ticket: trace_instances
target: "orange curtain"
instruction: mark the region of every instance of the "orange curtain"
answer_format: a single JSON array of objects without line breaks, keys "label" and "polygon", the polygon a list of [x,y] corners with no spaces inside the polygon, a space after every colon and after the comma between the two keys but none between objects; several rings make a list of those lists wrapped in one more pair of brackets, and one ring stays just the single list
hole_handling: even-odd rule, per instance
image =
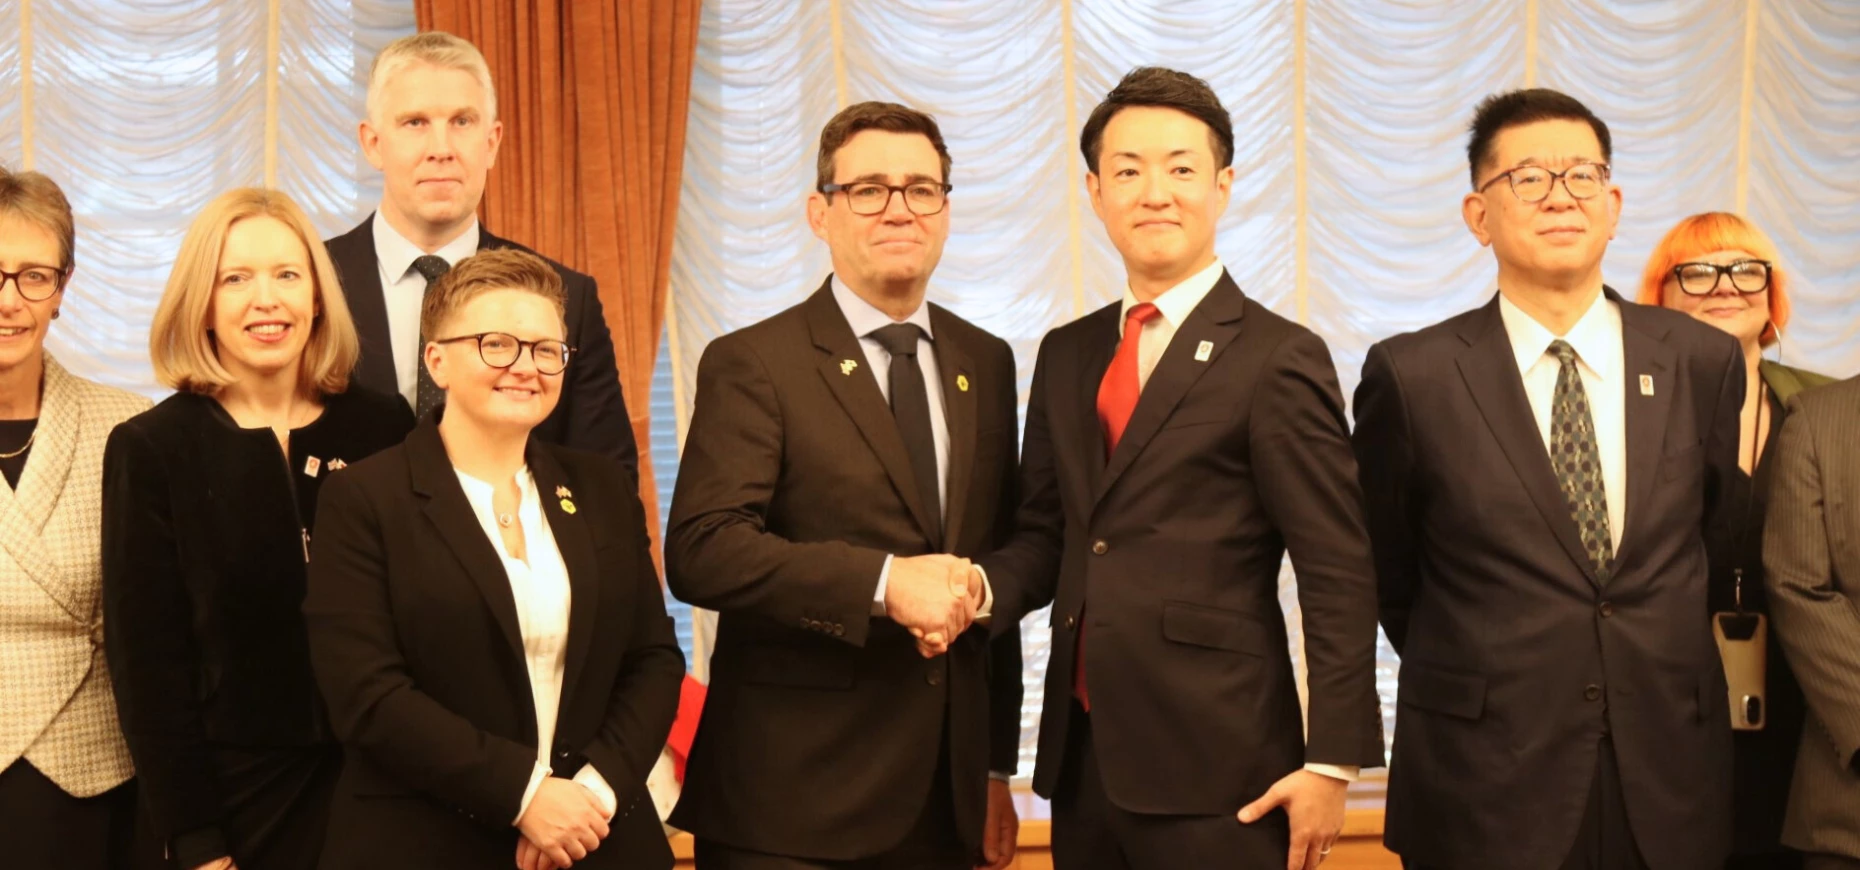
[{"label": "orange curtain", "polygon": [[596,278],[640,455],[640,493],[656,545],[657,494],[649,460],[650,384],[663,324],[684,151],[688,100],[699,24],[700,0],[414,0],[419,29],[448,31],[479,46],[491,69],[505,132],[497,166],[491,171],[480,215],[487,229],[551,256]]}]

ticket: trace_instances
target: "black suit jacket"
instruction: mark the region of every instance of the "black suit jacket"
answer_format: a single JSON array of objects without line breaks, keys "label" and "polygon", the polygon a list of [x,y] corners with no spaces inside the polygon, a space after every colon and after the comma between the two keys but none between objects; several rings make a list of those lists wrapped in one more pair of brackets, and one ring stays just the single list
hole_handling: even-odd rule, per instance
[{"label": "black suit jacket", "polygon": [[1440,868],[1556,868],[1571,848],[1589,793],[1601,735],[1612,730],[1629,817],[1641,853],[1653,870],[1696,870],[1720,865],[1729,847],[1731,746],[1725,680],[1705,615],[1708,569],[1704,530],[1735,465],[1745,366],[1735,339],[1677,312],[1627,303],[1608,290],[1623,320],[1626,433],[1626,513],[1614,576],[1603,585],[1591,568],[1533,417],[1498,302],[1371,347],[1356,398],[1356,443],[1378,569],[1383,627],[1402,658],[1385,842],[1409,861]]},{"label": "black suit jacket", "polygon": [[720,612],[708,696],[672,825],[738,848],[834,861],[876,855],[898,844],[921,813],[946,733],[956,823],[967,847],[979,853],[987,770],[1014,770],[1021,694],[1018,631],[992,645],[979,625],[958,638],[947,655],[925,661],[901,625],[869,615],[886,554],[979,553],[996,544],[1009,526],[1014,498],[1016,383],[1012,350],[1001,341],[937,306],[929,308],[950,439],[945,524],[937,527],[921,503],[901,437],[860,345],[826,285],[800,305],[712,342],[705,350],[666,541],[667,582],[679,599]]},{"label": "black suit jacket", "polygon": [[[638,449],[619,381],[614,346],[593,278],[548,259],[563,280],[566,297],[566,323],[569,344],[576,349],[557,409],[532,432],[543,441],[603,454],[619,462],[637,485]],[[325,242],[338,273],[361,343],[361,353],[355,373],[356,382],[388,396],[401,396],[391,348],[390,332],[372,226],[375,214],[350,231]],[[535,254],[531,249],[495,236],[481,227],[479,250],[514,248]]]},{"label": "black suit jacket", "polygon": [[[536,721],[514,599],[497,551],[472,512],[431,417],[406,442],[334,477],[323,493],[304,609],[317,678],[346,755],[332,805],[322,866],[334,870],[415,867],[505,869],[515,860],[518,809],[536,760]],[[651,559],[640,502],[619,466],[610,459],[532,439],[526,456],[552,533],[568,570],[572,595],[564,679],[550,765],[557,776],[571,776],[589,762],[614,789],[619,805],[609,837],[577,868],[669,868],[672,854],[643,784],[674,719],[684,668]]]},{"label": "black suit jacket", "polygon": [[[1119,342],[1117,303],[1051,332],[1042,343],[1029,403],[1022,469],[1023,500],[1015,543],[983,560],[1001,612],[1018,615],[1052,602],[1053,628],[1034,788],[1050,798],[1063,773],[1079,623],[1085,619],[1092,727],[1105,791],[1112,802],[1129,811],[1164,814],[1232,814],[1307,762],[1374,767],[1383,764],[1383,740],[1374,681],[1375,629],[1374,581],[1339,386],[1323,340],[1249,299],[1225,273],[1175,334],[1144,388],[1126,430],[1107,463],[1095,398]],[[1277,587],[1287,550],[1298,575],[1310,685],[1310,728],[1306,737]]]}]

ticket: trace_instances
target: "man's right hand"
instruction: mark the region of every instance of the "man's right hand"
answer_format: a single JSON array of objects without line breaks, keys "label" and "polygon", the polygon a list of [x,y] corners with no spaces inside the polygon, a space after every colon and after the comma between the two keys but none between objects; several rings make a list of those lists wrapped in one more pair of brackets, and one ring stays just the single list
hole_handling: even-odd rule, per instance
[{"label": "man's right hand", "polygon": [[517,824],[522,834],[549,858],[564,868],[584,858],[610,833],[597,798],[586,787],[565,778],[549,777],[544,779]]},{"label": "man's right hand", "polygon": [[218,858],[198,866],[195,870],[238,870],[230,856]]},{"label": "man's right hand", "polygon": [[896,558],[892,560],[885,598],[886,616],[909,629],[918,640],[920,650],[927,657],[942,654],[971,623],[983,599],[979,578],[968,560],[942,554]]}]

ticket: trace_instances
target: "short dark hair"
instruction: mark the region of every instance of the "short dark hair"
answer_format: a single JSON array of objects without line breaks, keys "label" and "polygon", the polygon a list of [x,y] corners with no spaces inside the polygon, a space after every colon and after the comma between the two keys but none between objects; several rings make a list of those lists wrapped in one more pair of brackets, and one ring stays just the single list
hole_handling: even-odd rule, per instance
[{"label": "short dark hair", "polygon": [[1121,110],[1132,107],[1151,106],[1177,110],[1204,122],[1210,129],[1210,144],[1219,169],[1231,165],[1234,147],[1231,117],[1207,82],[1190,74],[1166,68],[1146,66],[1133,69],[1112,89],[1090,115],[1081,130],[1080,144],[1089,172],[1097,172],[1104,130],[1112,118]]},{"label": "short dark hair", "polygon": [[1471,126],[1467,152],[1472,186],[1476,188],[1493,158],[1493,144],[1498,134],[1506,129],[1549,120],[1585,121],[1593,130],[1601,148],[1601,160],[1612,163],[1612,140],[1607,125],[1580,101],[1559,91],[1543,88],[1515,90],[1488,96],[1478,104]]},{"label": "short dark hair", "polygon": [[895,103],[876,101],[867,101],[848,106],[836,114],[822,129],[817,160],[817,190],[833,182],[837,152],[855,135],[866,130],[878,130],[895,133],[923,135],[930,141],[939,158],[943,183],[949,183],[952,160],[936,121],[929,114]]}]

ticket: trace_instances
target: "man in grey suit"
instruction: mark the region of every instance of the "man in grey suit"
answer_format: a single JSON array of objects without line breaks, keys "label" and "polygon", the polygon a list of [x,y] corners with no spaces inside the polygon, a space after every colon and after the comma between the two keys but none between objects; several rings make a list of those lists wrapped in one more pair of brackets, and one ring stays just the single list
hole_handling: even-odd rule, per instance
[{"label": "man in grey suit", "polygon": [[1860,870],[1860,450],[1852,435],[1860,429],[1860,379],[1852,379],[1795,396],[1779,439],[1764,544],[1764,564],[1777,637],[1801,683],[1809,707],[1785,822],[1783,843],[1808,854],[1805,870]]}]

